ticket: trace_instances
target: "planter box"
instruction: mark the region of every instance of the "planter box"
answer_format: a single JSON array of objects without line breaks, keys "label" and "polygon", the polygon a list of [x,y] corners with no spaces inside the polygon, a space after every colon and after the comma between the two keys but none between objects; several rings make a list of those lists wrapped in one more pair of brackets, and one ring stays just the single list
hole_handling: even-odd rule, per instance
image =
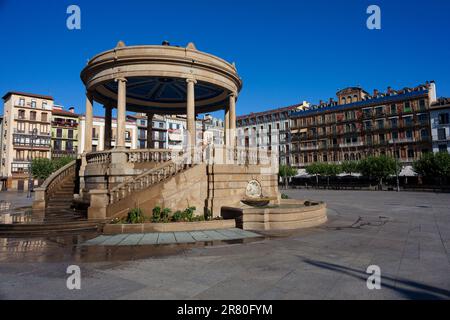
[{"label": "planter box", "polygon": [[212,220],[214,221],[190,222],[181,222],[159,223],[130,224],[106,224],[103,229],[103,234],[118,234],[125,233],[123,234],[142,233],[167,232],[187,232],[192,231],[213,230],[235,228],[236,224],[235,220]]}]

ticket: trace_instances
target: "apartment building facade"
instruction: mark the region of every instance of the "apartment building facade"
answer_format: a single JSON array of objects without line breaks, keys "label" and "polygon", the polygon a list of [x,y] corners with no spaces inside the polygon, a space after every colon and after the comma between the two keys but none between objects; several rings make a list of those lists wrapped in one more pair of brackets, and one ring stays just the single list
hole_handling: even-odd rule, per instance
[{"label": "apartment building facade", "polygon": [[303,103],[286,107],[266,111],[257,113],[251,113],[246,115],[238,116],[236,125],[237,129],[237,142],[238,146],[253,147],[257,147],[268,151],[273,150],[278,151],[280,165],[288,165],[291,163],[290,154],[291,147],[290,130],[290,114],[296,111],[305,110],[309,109],[309,103],[303,101]]},{"label": "apartment building facade", "polygon": [[337,92],[337,101],[331,99],[327,102],[322,102],[306,110],[291,113],[291,133],[292,141],[291,160],[293,167],[302,168],[314,162],[338,163],[348,160],[360,160],[370,155],[388,155],[396,158],[406,166],[419,159],[422,154],[432,151],[430,122],[429,115],[430,105],[436,101],[436,88],[434,82],[427,82],[416,87],[393,90],[390,86],[384,94],[375,89],[372,95],[358,87],[350,87]]},{"label": "apartment building facade", "polygon": [[[93,116],[92,139],[92,151],[105,151],[105,118],[101,116]],[[125,144],[126,148],[131,149],[138,149],[138,131],[137,127],[136,120],[133,116],[127,116],[125,131]],[[78,132],[79,136],[78,143],[78,153],[81,154],[84,152],[84,143],[86,128],[86,120],[84,115],[81,115],[79,119],[79,128]],[[111,147],[115,147],[117,139],[117,120],[114,118],[112,118],[112,122],[111,129],[112,134]]]},{"label": "apartment building facade", "polygon": [[62,106],[54,105],[52,111],[52,158],[67,157],[76,157],[78,153],[78,137],[79,115],[74,112],[74,108],[70,107],[68,112]]},{"label": "apartment building facade", "polygon": [[152,121],[152,144],[154,145],[149,146],[147,138],[148,126],[148,119],[147,115],[143,114],[137,114],[134,116],[129,116],[134,118],[136,122],[138,133],[138,148],[143,149],[150,148],[163,149],[167,148],[167,125],[164,116],[154,115]]},{"label": "apartment building facade", "polygon": [[432,135],[432,144],[433,152],[445,152],[450,153],[450,98],[441,98],[430,106],[430,115]]},{"label": "apartment building facade", "polygon": [[38,182],[30,178],[29,172],[32,160],[38,158],[51,158],[51,132],[52,110],[54,101],[52,97],[43,95],[18,92],[9,92],[3,96],[4,104],[4,108],[2,137],[3,141],[1,165],[1,175],[3,178],[3,190],[7,189],[23,191],[21,190],[28,190],[30,186],[30,182],[36,184]]}]

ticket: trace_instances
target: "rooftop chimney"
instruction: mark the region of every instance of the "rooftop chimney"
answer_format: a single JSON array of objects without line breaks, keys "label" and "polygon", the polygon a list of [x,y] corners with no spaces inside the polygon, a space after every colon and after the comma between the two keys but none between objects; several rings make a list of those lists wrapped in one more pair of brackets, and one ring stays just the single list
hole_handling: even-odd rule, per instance
[{"label": "rooftop chimney", "polygon": [[69,112],[71,113],[75,113],[75,111],[74,107],[69,107]]},{"label": "rooftop chimney", "polygon": [[374,97],[377,97],[379,92],[377,89],[374,89],[373,94]]}]

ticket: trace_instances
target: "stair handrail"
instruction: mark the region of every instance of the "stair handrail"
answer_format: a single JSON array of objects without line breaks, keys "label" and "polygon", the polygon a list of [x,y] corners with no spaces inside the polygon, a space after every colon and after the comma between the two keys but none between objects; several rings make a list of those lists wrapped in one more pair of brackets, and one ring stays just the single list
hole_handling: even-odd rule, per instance
[{"label": "stair handrail", "polygon": [[191,153],[186,153],[177,158],[173,158],[170,160],[160,164],[153,168],[148,170],[141,174],[116,186],[109,191],[109,203],[113,204],[125,198],[134,191],[144,190],[150,186],[167,179],[168,177],[173,176],[182,171],[188,166],[192,166],[194,164],[191,160]]},{"label": "stair handrail", "polygon": [[75,173],[76,165],[76,160],[73,160],[67,164],[51,174],[43,183],[40,187],[34,189],[37,195],[40,191],[45,193],[45,197],[47,198],[53,193],[54,189],[58,186],[60,182],[64,180],[67,176]]}]

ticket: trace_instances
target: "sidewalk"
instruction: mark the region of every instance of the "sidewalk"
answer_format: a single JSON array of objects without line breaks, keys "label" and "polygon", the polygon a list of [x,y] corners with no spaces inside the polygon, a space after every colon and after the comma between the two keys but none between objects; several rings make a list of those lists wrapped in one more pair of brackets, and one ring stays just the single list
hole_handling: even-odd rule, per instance
[{"label": "sidewalk", "polygon": [[[10,203],[10,209],[14,209],[24,207],[28,207],[32,206],[33,198],[27,198],[27,192],[7,191],[4,191],[0,192],[0,202],[3,202]],[[32,197],[34,197],[34,194],[32,194]]]}]

